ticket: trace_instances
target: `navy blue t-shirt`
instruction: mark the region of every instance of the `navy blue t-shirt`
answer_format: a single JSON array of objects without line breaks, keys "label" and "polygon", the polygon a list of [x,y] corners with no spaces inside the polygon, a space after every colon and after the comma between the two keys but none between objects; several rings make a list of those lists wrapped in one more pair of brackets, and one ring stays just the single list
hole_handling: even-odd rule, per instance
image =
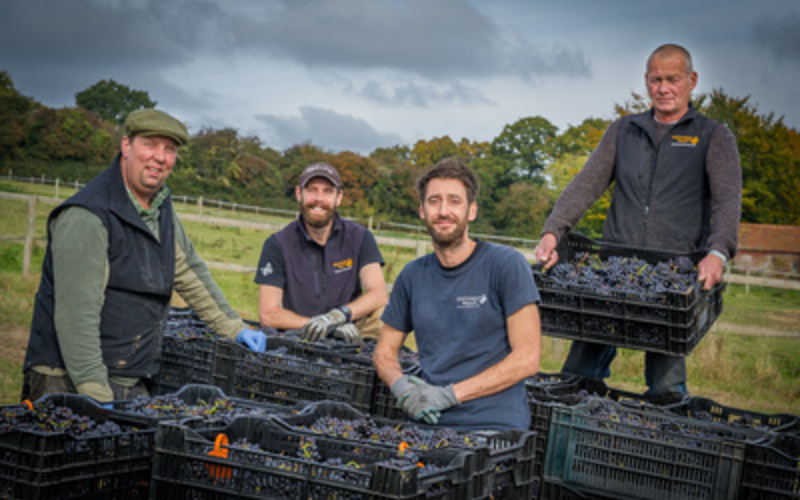
[{"label": "navy blue t-shirt", "polygon": [[[443,268],[435,254],[429,254],[407,264],[394,283],[382,320],[387,324],[403,332],[414,331],[424,378],[429,383],[442,386],[459,382],[479,373],[503,360],[511,351],[508,339],[506,318],[528,304],[540,302],[530,265],[521,253],[507,246],[478,241],[475,249],[467,261],[454,268]],[[530,428],[530,417],[524,380],[503,391],[467,402],[443,412],[438,425],[464,429],[495,429]]]}]

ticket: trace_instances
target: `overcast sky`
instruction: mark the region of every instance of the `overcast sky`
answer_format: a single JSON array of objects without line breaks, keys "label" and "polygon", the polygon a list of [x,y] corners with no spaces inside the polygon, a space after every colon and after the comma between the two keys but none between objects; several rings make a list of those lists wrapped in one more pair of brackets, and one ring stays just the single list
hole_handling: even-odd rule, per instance
[{"label": "overcast sky", "polygon": [[257,135],[265,146],[280,150],[306,141],[332,152],[347,150],[368,153],[376,148],[442,136],[491,141],[506,125],[526,116],[543,116],[562,130],[589,117],[613,118],[613,104],[624,104],[634,92],[643,93],[644,60],[662,42],[678,42],[691,50],[699,76],[698,93],[721,88],[731,97],[747,97],[760,113],[773,112],[791,127],[800,128],[800,2],[794,0],[623,1],[619,0],[540,1],[530,0],[68,0],[1,0],[0,5],[0,68],[9,72],[19,91],[51,107],[75,106],[74,94],[105,78],[148,92],[161,108],[184,120],[193,134],[205,127],[233,127],[243,135]]}]

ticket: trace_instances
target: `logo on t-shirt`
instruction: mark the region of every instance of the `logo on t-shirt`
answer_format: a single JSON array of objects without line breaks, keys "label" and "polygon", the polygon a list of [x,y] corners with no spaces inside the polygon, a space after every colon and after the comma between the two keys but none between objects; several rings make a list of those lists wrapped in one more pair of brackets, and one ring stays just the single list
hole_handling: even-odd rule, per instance
[{"label": "logo on t-shirt", "polygon": [[334,272],[336,274],[347,271],[351,270],[353,267],[353,258],[348,258],[337,262],[333,262]]},{"label": "logo on t-shirt", "polygon": [[699,137],[695,136],[679,135],[673,135],[671,145],[674,147],[695,147],[699,141]]},{"label": "logo on t-shirt", "polygon": [[266,277],[273,273],[273,269],[271,263],[267,262],[265,266],[260,269],[261,273]]},{"label": "logo on t-shirt", "polygon": [[487,298],[486,294],[475,296],[464,296],[456,297],[457,309],[470,309],[479,308],[487,302]]}]

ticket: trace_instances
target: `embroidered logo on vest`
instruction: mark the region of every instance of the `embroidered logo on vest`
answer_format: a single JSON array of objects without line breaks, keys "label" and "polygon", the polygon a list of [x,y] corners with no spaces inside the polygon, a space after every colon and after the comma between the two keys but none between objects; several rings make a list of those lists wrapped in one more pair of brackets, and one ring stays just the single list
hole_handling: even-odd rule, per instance
[{"label": "embroidered logo on vest", "polygon": [[353,258],[349,258],[336,262],[332,263],[335,269],[334,273],[339,273],[351,270],[353,266]]},{"label": "embroidered logo on vest", "polygon": [[262,274],[266,277],[273,273],[273,269],[271,263],[267,262],[267,264],[263,267],[261,269]]},{"label": "embroidered logo on vest", "polygon": [[695,147],[699,141],[699,137],[695,136],[679,135],[672,135],[672,141],[671,146],[676,147]]}]

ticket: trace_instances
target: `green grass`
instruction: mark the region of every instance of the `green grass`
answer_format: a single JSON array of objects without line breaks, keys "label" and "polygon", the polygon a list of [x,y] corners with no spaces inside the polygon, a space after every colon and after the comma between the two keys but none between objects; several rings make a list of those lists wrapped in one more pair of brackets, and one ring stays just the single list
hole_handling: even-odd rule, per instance
[{"label": "green grass", "polygon": [[750,286],[750,292],[746,293],[745,285],[729,284],[724,295],[723,312],[719,320],[720,322],[789,331],[800,331],[800,291],[754,286]]}]

